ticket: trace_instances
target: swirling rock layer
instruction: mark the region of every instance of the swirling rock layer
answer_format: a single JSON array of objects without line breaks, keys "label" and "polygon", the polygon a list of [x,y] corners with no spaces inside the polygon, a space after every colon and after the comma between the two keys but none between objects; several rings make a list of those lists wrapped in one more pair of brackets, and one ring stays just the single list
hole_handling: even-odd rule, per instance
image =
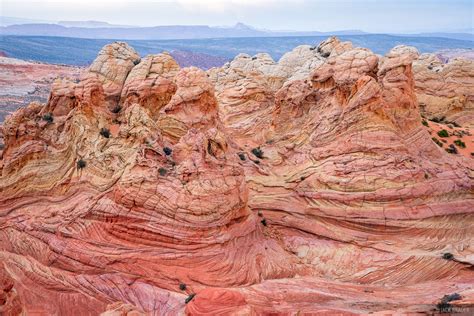
[{"label": "swirling rock layer", "polygon": [[474,60],[460,57],[444,61],[438,56],[433,54],[423,54],[414,64],[414,69],[416,84],[416,90],[422,114],[427,118],[442,120],[449,122],[454,122],[463,126],[474,127]]},{"label": "swirling rock layer", "polygon": [[268,55],[240,56],[224,67],[206,72],[194,67],[181,69],[168,54],[150,55],[140,60],[134,50],[123,42],[106,46],[79,82],[59,81],[54,85],[47,105],[32,104],[16,112],[3,123],[4,148],[0,162],[0,310],[1,314],[118,315],[197,315],[299,314],[431,313],[446,294],[458,293],[461,298],[447,305],[470,310],[474,299],[474,193],[474,166],[472,158],[449,153],[437,145],[423,125],[416,97],[412,63],[419,55],[412,47],[396,46],[384,58],[331,37],[318,47],[300,46],[275,63]]}]

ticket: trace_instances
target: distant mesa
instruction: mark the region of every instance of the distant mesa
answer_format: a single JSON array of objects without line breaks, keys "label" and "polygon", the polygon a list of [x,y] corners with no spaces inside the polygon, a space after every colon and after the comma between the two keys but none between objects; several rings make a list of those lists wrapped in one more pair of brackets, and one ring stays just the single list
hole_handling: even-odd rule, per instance
[{"label": "distant mesa", "polygon": [[97,21],[60,21],[56,23],[62,26],[69,27],[73,27],[94,28],[114,28],[118,27],[123,28],[130,28],[135,27],[137,26],[123,25],[111,24],[107,22]]}]

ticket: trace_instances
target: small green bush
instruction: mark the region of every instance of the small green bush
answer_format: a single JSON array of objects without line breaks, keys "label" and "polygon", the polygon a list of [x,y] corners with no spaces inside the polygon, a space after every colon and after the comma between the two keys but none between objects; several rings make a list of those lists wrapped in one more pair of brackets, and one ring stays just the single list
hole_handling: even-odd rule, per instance
[{"label": "small green bush", "polygon": [[77,167],[78,169],[82,169],[86,167],[87,164],[85,160],[81,159],[80,158],[77,162]]},{"label": "small green bush", "polygon": [[439,131],[437,132],[439,133],[437,133],[439,137],[449,137],[449,134],[447,130],[443,129]]},{"label": "small green bush", "polygon": [[452,309],[452,305],[447,302],[440,301],[436,306],[440,313],[450,313]]},{"label": "small green bush", "polygon": [[437,123],[440,123],[444,121],[445,119],[444,115],[443,117],[437,118],[439,117],[434,117],[430,120]]},{"label": "small green bush", "polygon": [[164,147],[163,150],[163,152],[166,153],[164,154],[168,156],[172,154],[172,149],[168,147]]},{"label": "small green bush", "polygon": [[239,153],[238,154],[239,158],[241,159],[239,160],[245,161],[246,159],[245,154],[241,152]]},{"label": "small green bush", "polygon": [[442,256],[443,259],[448,260],[453,260],[454,258],[453,254],[449,253],[444,253]]},{"label": "small green bush", "polygon": [[253,148],[251,151],[253,155],[254,155],[258,158],[262,159],[263,157],[263,151],[259,148],[261,147],[256,147],[258,148]]},{"label": "small green bush", "polygon": [[449,147],[445,149],[446,151],[447,152],[451,154],[457,154],[458,152],[457,148],[452,144],[450,145],[449,146]]},{"label": "small green bush", "polygon": [[106,138],[109,138],[110,136],[110,130],[106,128],[101,128],[100,133],[100,135]]},{"label": "small green bush", "polygon": [[167,174],[167,170],[164,168],[160,167],[158,170],[158,171],[161,176],[165,176]]},{"label": "small green bush", "polygon": [[194,293],[190,294],[185,300],[185,304],[187,304],[197,295]]},{"label": "small green bush", "polygon": [[428,127],[429,126],[427,121],[426,120],[422,120],[422,123],[423,125]]},{"label": "small green bush", "polygon": [[459,140],[455,140],[454,142],[458,147],[462,148],[466,148],[466,146],[464,142],[458,139]]},{"label": "small green bush", "polygon": [[463,298],[457,293],[452,293],[454,294],[444,295],[443,297],[439,303],[437,305],[438,310],[442,313],[450,313],[452,310],[452,305],[449,303],[456,300],[460,300]]},{"label": "small green bush", "polygon": [[261,224],[264,226],[267,226],[267,222],[265,218],[261,220]]},{"label": "small green bush", "polygon": [[53,122],[54,120],[52,113],[47,113],[43,115],[42,118],[45,121],[49,124]]},{"label": "small green bush", "polygon": [[182,291],[186,290],[186,284],[182,283],[179,284],[179,289]]},{"label": "small green bush", "polygon": [[435,137],[432,137],[432,139],[439,147],[443,147],[443,143]]}]

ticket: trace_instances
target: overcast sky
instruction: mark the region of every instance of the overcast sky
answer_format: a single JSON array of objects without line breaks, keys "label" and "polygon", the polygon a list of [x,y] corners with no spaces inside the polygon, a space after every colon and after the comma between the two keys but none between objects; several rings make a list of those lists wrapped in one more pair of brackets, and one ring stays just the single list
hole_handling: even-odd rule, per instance
[{"label": "overcast sky", "polygon": [[111,23],[144,26],[167,25],[191,25],[196,24],[215,25],[231,25],[240,22],[259,28],[278,30],[304,30],[331,31],[348,29],[375,32],[401,32],[448,31],[473,29],[473,0],[326,0],[139,0],[135,1],[113,0],[0,0],[1,15],[5,16],[54,21],[63,20],[97,20]]}]

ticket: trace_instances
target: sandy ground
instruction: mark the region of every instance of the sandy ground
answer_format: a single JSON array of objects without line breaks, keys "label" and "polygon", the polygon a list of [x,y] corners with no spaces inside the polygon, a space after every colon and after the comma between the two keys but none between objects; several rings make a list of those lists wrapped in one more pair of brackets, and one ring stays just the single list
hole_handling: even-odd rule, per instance
[{"label": "sandy ground", "polygon": [[[456,127],[451,124],[445,123],[438,123],[427,120],[425,120],[428,124],[427,128],[433,138],[437,139],[438,143],[442,144],[442,148],[449,149],[450,145],[454,146],[456,148],[457,154],[465,156],[474,159],[474,136],[472,131],[467,126],[466,128],[460,127]],[[447,130],[449,137],[442,137],[437,133],[442,130]],[[464,143],[465,147],[458,143],[458,144],[455,143],[456,139]]]}]

